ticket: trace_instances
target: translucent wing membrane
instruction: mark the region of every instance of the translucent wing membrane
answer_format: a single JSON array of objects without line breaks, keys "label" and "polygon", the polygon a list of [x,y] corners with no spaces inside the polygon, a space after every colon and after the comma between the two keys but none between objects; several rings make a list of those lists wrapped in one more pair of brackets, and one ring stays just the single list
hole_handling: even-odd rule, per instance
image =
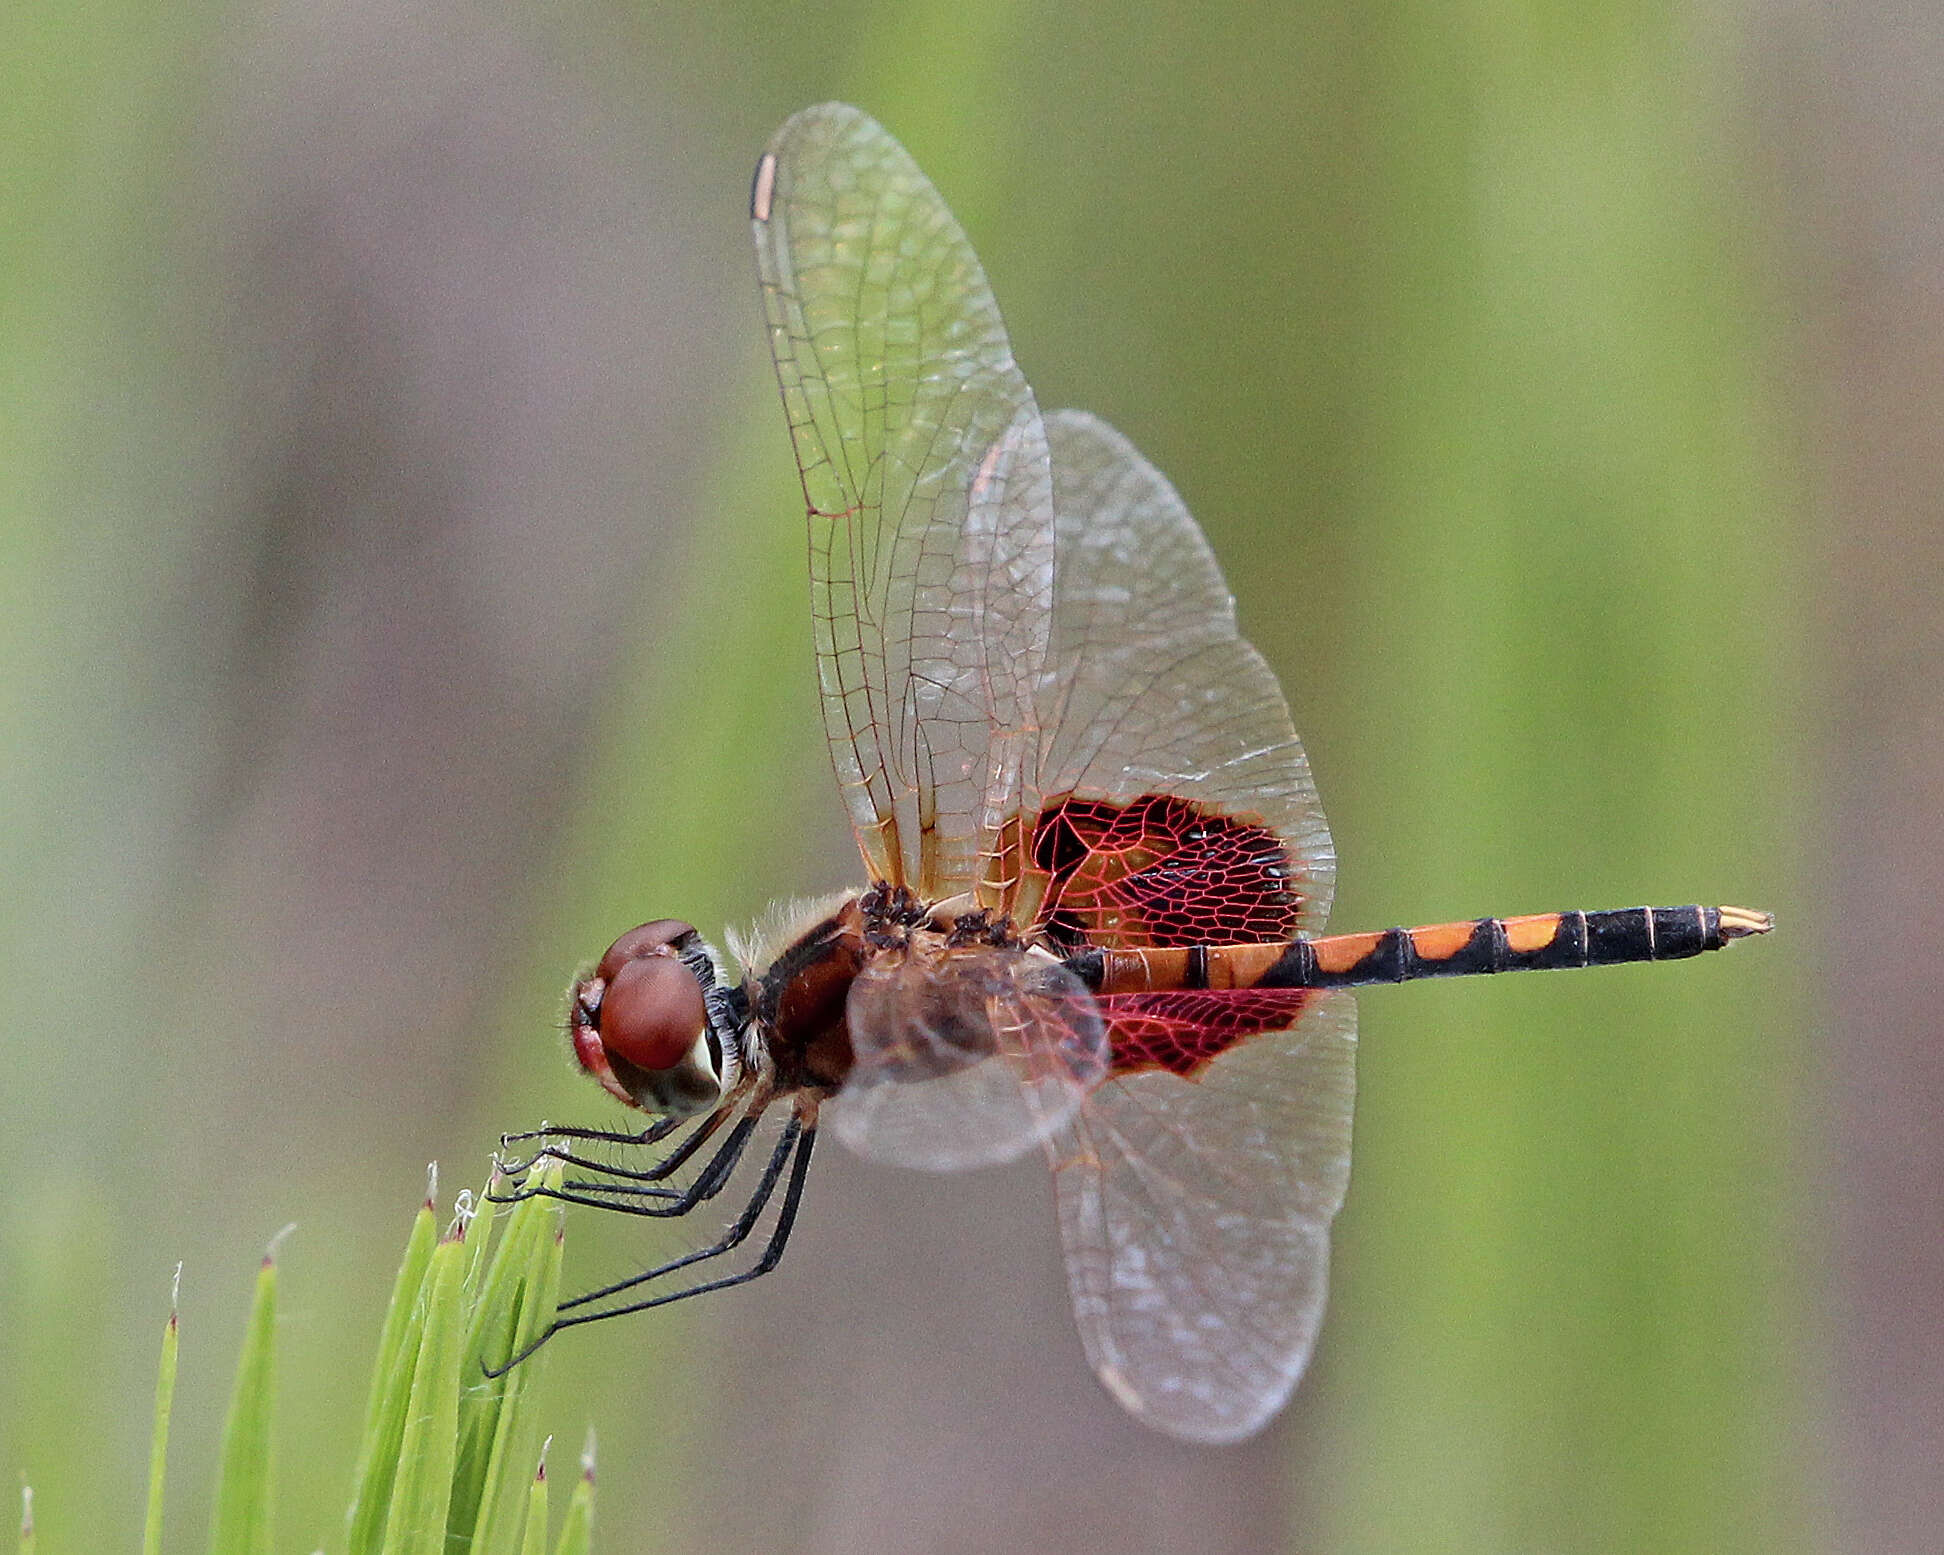
[{"label": "translucent wing membrane", "polygon": [[1051,623],[1055,544],[1050,468],[1040,416],[1012,352],[987,282],[960,226],[909,155],[871,118],[840,104],[798,113],[779,130],[758,170],[751,215],[772,346],[808,508],[813,620],[826,726],[840,783],[871,874],[932,900],[973,883],[990,906],[1004,890],[995,838],[1015,805]]},{"label": "translucent wing membrane", "polygon": [[1108,1070],[1108,1048],[1101,1015],[1085,986],[1058,964],[1010,951],[968,947],[929,955],[882,957],[855,980],[845,1008],[856,1060],[852,1075],[829,1111],[830,1126],[845,1143],[867,1158],[933,1169],[958,1169],[1016,1158],[1067,1124]]},{"label": "translucent wing membrane", "polygon": [[[1263,942],[1323,927],[1335,878],[1331,839],[1278,681],[1237,628],[1232,598],[1200,529],[1168,481],[1117,432],[1084,412],[1058,412],[1045,420],[1055,474],[1058,550],[1054,635],[1037,697],[1042,727],[1026,808],[1031,814],[1026,910],[1043,938],[1064,948]],[[1347,1185],[1354,1082],[1354,1007],[1346,994],[1201,990],[1102,998],[1113,1071],[1050,1145],[1076,1317],[1089,1358],[1103,1382],[1127,1408],[1175,1436],[1218,1443],[1250,1435],[1285,1402],[1307,1363],[1326,1301],[1329,1227]]]},{"label": "translucent wing membrane", "polygon": [[[1045,419],[1054,468],[1059,554],[1054,636],[1038,694],[1042,732],[1024,808],[1032,817],[1022,912],[1058,948],[1255,943],[1323,929],[1337,861],[1284,694],[1258,652],[1238,634],[1230,592],[1187,505],[1124,436],[1070,409]],[[1254,1434],[1289,1397],[1310,1357],[1328,1293],[1330,1226],[1346,1190],[1355,1077],[1355,1010],[1347,993],[1203,989],[1100,999],[1113,1071],[1051,1144],[1074,1313],[1093,1368],[1116,1399],[1164,1432],[1208,1443]]]},{"label": "translucent wing membrane", "polygon": [[[1238,634],[1232,598],[1204,537],[1172,486],[1121,434],[1086,412],[1061,411],[1045,419],[1054,470],[1058,546],[1053,637],[1036,696],[1041,726],[1030,803],[1043,823],[1057,806],[1110,799],[1130,808],[1148,796],[1147,814],[1082,840],[1095,857],[1044,910],[1091,914],[1089,942],[1116,945],[1241,942],[1321,930],[1334,882],[1334,853],[1307,764],[1279,685],[1258,652]],[[1108,909],[1174,898],[1176,928],[1163,929],[1152,911],[1110,918]]]},{"label": "translucent wing membrane", "polygon": [[[1190,1078],[1160,1067],[1105,1082],[1050,1146],[1075,1313],[1086,1353],[1103,1383],[1129,1411],[1175,1436],[1203,1442],[1235,1441],[1259,1429],[1286,1401],[1308,1362],[1326,1302],[1330,1223],[1342,1202],[1348,1177],[1354,1079],[1354,1007],[1347,993],[1311,994],[1288,1030],[1229,1046]],[[1193,1015],[1183,1015],[1171,1045],[1183,1051],[1204,1045]],[[1150,996],[1149,1022],[1164,1024],[1166,996]]]},{"label": "translucent wing membrane", "polygon": [[[1200,530],[1168,482],[1109,426],[1076,411],[1042,419],[1017,367],[981,268],[942,200],[895,140],[857,110],[827,104],[788,121],[759,165],[751,209],[772,345],[808,506],[815,633],[827,731],[844,795],[873,877],[915,891],[920,914],[961,893],[995,913],[963,933],[920,918],[883,928],[844,1005],[855,1065],[828,1113],[831,1128],[864,1156],[944,1169],[1009,1159],[1043,1140],[1053,1158],[1075,1310],[1089,1356],[1105,1384],[1134,1412],[1180,1437],[1221,1442],[1250,1434],[1285,1400],[1307,1361],[1324,1305],[1329,1229],[1347,1178],[1353,1075],[1353,1010],[1347,994],[1202,990],[1095,998],[1054,959],[1087,948],[1271,942],[1324,925],[1335,862],[1306,761],[1275,677],[1237,630],[1232,599]],[[1005,919],[1036,949],[1005,942]]]}]

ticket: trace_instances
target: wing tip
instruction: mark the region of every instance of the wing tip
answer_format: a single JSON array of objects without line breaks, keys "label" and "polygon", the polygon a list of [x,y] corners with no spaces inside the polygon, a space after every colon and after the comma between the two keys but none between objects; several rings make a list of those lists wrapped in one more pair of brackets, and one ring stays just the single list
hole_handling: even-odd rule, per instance
[{"label": "wing tip", "polygon": [[766,224],[771,217],[780,155],[806,131],[834,139],[859,128],[889,138],[881,125],[863,110],[837,99],[806,106],[790,115],[776,130],[756,165],[751,184],[750,217],[755,224]]},{"label": "wing tip", "polygon": [[777,167],[777,154],[772,150],[766,150],[758,160],[752,178],[750,205],[750,219],[759,224],[767,223],[771,213]]},{"label": "wing tip", "polygon": [[1145,1396],[1110,1362],[1095,1365],[1096,1376],[1103,1387],[1134,1419],[1178,1441],[1199,1446],[1225,1446],[1240,1443],[1260,1433],[1284,1408],[1294,1390],[1296,1378],[1278,1396],[1255,1408],[1217,1411],[1199,1409],[1191,1412],[1172,1410]]},{"label": "wing tip", "polygon": [[1147,1417],[1147,1402],[1115,1363],[1103,1360],[1095,1363],[1095,1374],[1100,1384],[1127,1412],[1137,1417]]}]

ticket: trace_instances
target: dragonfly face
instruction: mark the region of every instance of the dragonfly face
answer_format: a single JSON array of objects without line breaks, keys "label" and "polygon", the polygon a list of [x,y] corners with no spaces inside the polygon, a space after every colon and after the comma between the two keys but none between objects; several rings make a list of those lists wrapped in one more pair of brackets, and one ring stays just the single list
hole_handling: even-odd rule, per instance
[{"label": "dragonfly face", "polygon": [[714,962],[696,929],[681,920],[663,919],[644,924],[615,940],[591,974],[577,981],[569,998],[568,1028],[573,1051],[582,1068],[620,1102],[659,1115],[681,1119],[713,1109],[722,1101],[726,1054],[734,1054],[734,1037],[713,1027],[706,994],[716,984]]},{"label": "dragonfly face", "polygon": [[[1329,1227],[1348,1182],[1355,1048],[1351,987],[1420,977],[1684,958],[1769,929],[1767,914],[1703,906],[1558,913],[1322,937],[1336,861],[1307,763],[1274,674],[1240,633],[1221,570],[1178,494],[1123,436],[1084,412],[1042,413],[1018,367],[978,261],[944,202],[902,148],[864,113],[831,103],[789,119],[758,163],[750,209],[770,341],[802,483],[809,534],[812,635],[830,753],[865,866],[858,889],[795,910],[733,947],[735,975],[687,923],[659,919],[620,937],[572,993],[567,1026],[578,1061],[614,1098],[660,1120],[639,1132],[552,1128],[535,1156],[504,1167],[515,1189],[652,1218],[682,1217],[740,1183],[738,1216],[715,1243],[563,1303],[548,1333],[742,1283],[773,1268],[790,1234],[820,1128],[875,1160],[947,1171],[1043,1150],[1053,1168],[1075,1314],[1090,1363],[1110,1393],[1143,1420],[1187,1440],[1234,1441],[1260,1428],[1288,1398],[1307,1362],[1324,1311]],[[576,1153],[579,1140],[642,1148],[634,1166]],[[560,1187],[517,1186],[541,1156],[568,1168]],[[709,1277],[765,1224],[755,1261]]]}]

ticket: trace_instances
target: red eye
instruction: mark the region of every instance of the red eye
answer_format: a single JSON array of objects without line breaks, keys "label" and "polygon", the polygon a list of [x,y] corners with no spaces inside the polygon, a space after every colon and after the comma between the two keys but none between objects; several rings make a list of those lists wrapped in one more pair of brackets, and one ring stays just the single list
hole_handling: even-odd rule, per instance
[{"label": "red eye", "polygon": [[644,1071],[663,1071],[674,1067],[686,1057],[706,1026],[706,1012],[701,989],[694,975],[674,956],[649,954],[626,962],[610,978],[601,999],[597,1027],[600,1039],[609,1055]]},{"label": "red eye", "polygon": [[631,961],[674,946],[676,942],[695,934],[693,926],[681,920],[663,919],[641,925],[629,931],[616,940],[602,957],[594,975],[610,983],[623,966]]}]

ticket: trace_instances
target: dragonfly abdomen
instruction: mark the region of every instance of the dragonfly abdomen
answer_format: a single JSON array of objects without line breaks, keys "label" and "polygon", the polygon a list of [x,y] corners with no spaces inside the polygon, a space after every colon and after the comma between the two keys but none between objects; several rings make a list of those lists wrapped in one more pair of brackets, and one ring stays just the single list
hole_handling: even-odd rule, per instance
[{"label": "dragonfly abdomen", "polygon": [[1772,917],[1750,909],[1693,905],[1489,918],[1267,944],[1088,950],[1067,963],[1099,994],[1192,989],[1217,990],[1331,988],[1402,982],[1422,978],[1686,959],[1771,929]]}]

